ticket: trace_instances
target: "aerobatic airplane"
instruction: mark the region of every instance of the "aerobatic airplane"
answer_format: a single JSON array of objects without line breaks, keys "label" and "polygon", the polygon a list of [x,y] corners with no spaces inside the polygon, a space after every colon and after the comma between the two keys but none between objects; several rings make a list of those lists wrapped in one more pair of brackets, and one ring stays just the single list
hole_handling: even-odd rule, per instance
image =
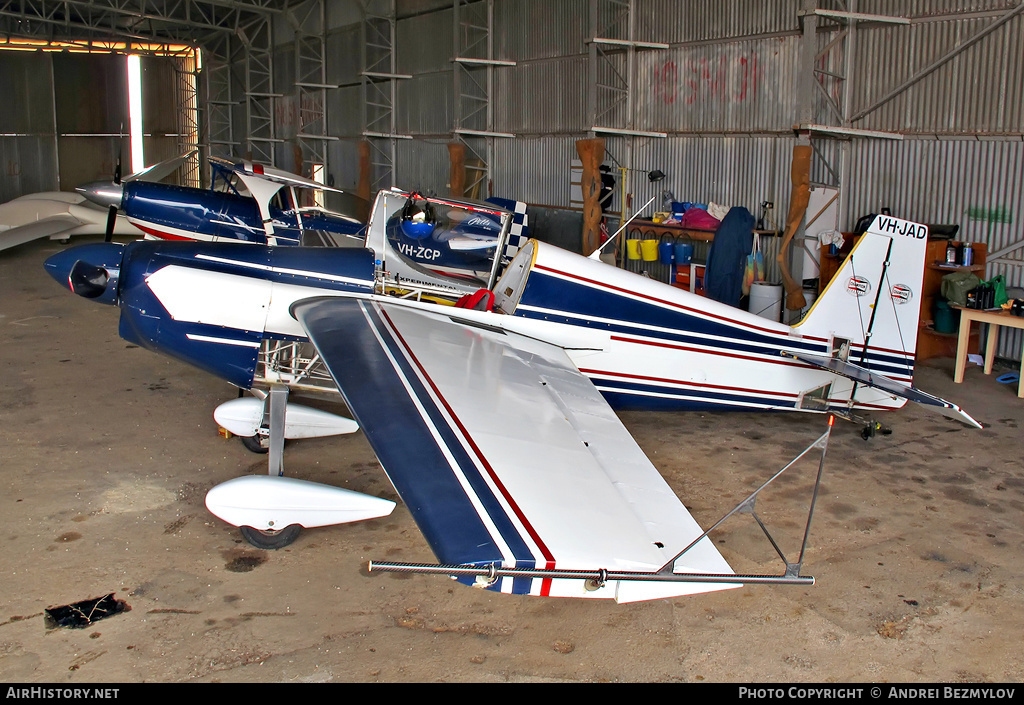
[{"label": "aerobatic airplane", "polygon": [[303,191],[318,190],[340,193],[345,192],[276,168],[245,161],[234,161],[218,157],[209,157],[212,170],[211,189],[200,189],[132,179],[95,182],[78,187],[77,191],[92,202],[107,208],[113,213],[121,210],[130,223],[149,239],[241,242],[276,245],[336,246],[349,236],[360,236],[364,224],[354,217],[303,204]]},{"label": "aerobatic airplane", "polygon": [[[879,215],[799,325],[787,326],[535,240],[509,249],[513,213],[494,206],[452,199],[428,199],[433,207],[484,215],[502,224],[492,268],[477,282],[443,278],[407,261],[388,244],[387,224],[413,214],[407,204],[424,197],[392,189],[378,194],[363,248],[238,247],[217,243],[96,244],[72,248],[47,259],[46,268],[57,281],[81,296],[121,307],[120,336],[133,343],[189,362],[245,390],[253,387],[262,343],[311,341],[356,422],[324,433],[363,430],[380,463],[441,563],[432,570],[502,592],[575,597],[610,597],[623,602],[734,587],[766,576],[736,576],[616,416],[612,408],[709,409],[824,412],[848,416],[900,408],[909,398],[978,427],[959,407],[911,387],[927,227]],[[270,474],[237,478],[211,489],[206,502],[212,512],[269,546],[288,544],[302,528],[388,515],[391,502],[283,476],[282,449],[285,435],[317,435],[322,416],[288,403],[286,379],[246,409],[270,425]],[[799,567],[787,563],[786,579],[800,580]]]}]

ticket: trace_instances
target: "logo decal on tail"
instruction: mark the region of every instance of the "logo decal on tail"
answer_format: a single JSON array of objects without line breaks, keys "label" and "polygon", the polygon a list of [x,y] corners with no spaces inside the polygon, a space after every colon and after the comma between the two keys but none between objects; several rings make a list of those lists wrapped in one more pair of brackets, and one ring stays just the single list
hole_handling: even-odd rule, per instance
[{"label": "logo decal on tail", "polygon": [[902,284],[896,284],[891,289],[891,295],[895,304],[900,305],[909,303],[913,297],[913,291],[909,286]]},{"label": "logo decal on tail", "polygon": [[866,278],[858,276],[854,276],[849,279],[847,286],[847,292],[853,296],[859,297],[864,296],[870,293],[872,288],[871,282],[866,279]]}]

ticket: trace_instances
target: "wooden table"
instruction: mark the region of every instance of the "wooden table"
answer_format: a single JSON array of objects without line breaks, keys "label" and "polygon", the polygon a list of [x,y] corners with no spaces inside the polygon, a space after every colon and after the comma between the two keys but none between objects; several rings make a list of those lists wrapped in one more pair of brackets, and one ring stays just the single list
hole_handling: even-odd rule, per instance
[{"label": "wooden table", "polygon": [[[959,335],[956,356],[954,378],[954,383],[962,383],[965,371],[968,349],[969,336],[972,322],[986,323],[989,325],[985,349],[985,362],[984,371],[986,375],[991,374],[995,354],[998,331],[999,326],[1006,326],[1020,329],[1024,329],[1024,317],[1014,316],[1004,310],[991,311],[963,308],[955,305],[954,309],[960,311]],[[1018,389],[1018,397],[1024,398],[1024,356],[1022,356],[1022,366]]]}]

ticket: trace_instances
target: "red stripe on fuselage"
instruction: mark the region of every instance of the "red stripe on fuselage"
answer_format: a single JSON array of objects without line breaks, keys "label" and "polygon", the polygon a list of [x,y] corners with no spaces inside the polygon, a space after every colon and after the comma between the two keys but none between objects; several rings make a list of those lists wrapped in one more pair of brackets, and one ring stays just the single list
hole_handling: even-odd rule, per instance
[{"label": "red stripe on fuselage", "polygon": [[195,241],[196,238],[187,237],[166,232],[142,225],[137,222],[131,223],[141,230],[146,234],[163,240],[182,241]]},{"label": "red stripe on fuselage", "polygon": [[[598,288],[603,288],[620,294],[632,296],[655,303],[671,307],[691,314],[713,319],[762,333],[766,333],[774,336],[789,337],[783,332],[757,326],[726,317],[708,313],[697,309],[680,304],[619,287],[541,265],[535,263],[534,268],[556,275],[576,280]],[[884,353],[902,356],[913,359],[917,356],[902,350],[888,349],[871,346],[870,350],[877,353]],[[827,343],[829,339],[815,336],[805,335],[800,340]],[[854,349],[865,350],[865,345],[861,343],[855,343],[850,346]]]},{"label": "red stripe on fuselage", "polygon": [[611,339],[616,341],[656,347],[661,347],[696,353],[741,359],[770,364],[778,364],[787,366],[804,368],[809,369],[815,369],[813,366],[803,363],[790,362],[782,359],[776,360],[732,353],[722,352],[717,350],[713,352],[697,348],[659,342],[632,339],[612,335]]}]

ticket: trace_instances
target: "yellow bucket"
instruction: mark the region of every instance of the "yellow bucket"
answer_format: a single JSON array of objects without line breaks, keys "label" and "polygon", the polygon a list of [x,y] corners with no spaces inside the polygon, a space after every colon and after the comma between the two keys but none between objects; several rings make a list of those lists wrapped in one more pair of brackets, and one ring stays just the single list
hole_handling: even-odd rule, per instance
[{"label": "yellow bucket", "polygon": [[627,247],[627,257],[631,260],[638,260],[641,258],[640,249],[640,240],[634,239],[630,239],[626,241]]},{"label": "yellow bucket", "polygon": [[646,239],[641,241],[640,246],[642,258],[645,261],[656,261],[658,258],[658,249],[659,241],[654,239]]}]

